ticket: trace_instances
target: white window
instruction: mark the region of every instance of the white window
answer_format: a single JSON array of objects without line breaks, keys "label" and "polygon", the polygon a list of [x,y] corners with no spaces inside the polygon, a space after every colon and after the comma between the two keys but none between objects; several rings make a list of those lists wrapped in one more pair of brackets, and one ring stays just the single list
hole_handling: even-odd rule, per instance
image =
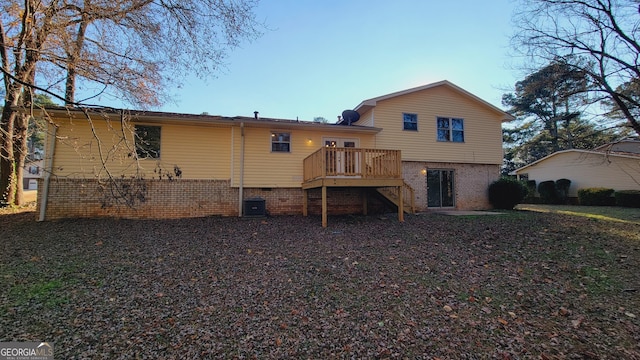
[{"label": "white window", "polygon": [[271,132],[271,152],[290,152],[291,142],[291,138],[290,133],[286,132]]},{"label": "white window", "polygon": [[403,129],[406,130],[410,130],[417,131],[417,114],[415,114],[403,113]]},{"label": "white window", "polygon": [[437,117],[437,140],[447,142],[464,142],[464,120],[460,118],[455,118]]}]

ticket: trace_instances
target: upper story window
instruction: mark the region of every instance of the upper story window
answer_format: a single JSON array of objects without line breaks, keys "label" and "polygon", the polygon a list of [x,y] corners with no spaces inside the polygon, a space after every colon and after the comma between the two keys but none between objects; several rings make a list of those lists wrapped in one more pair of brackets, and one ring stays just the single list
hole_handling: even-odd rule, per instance
[{"label": "upper story window", "polygon": [[464,120],[460,118],[455,118],[437,117],[437,141],[456,142],[464,142]]},{"label": "upper story window", "polygon": [[290,133],[286,132],[271,132],[271,152],[290,152],[290,146],[291,140]]},{"label": "upper story window", "polygon": [[417,131],[417,114],[415,114],[403,113],[403,129],[406,130],[410,130]]},{"label": "upper story window", "polygon": [[137,156],[141,159],[148,158],[154,158],[152,159],[160,158],[161,130],[160,126],[139,125],[135,125],[135,144]]}]

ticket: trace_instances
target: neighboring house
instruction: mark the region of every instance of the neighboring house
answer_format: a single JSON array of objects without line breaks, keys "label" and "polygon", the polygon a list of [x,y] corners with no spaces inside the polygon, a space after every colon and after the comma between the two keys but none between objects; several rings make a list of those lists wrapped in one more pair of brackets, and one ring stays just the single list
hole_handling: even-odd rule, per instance
[{"label": "neighboring house", "polygon": [[628,139],[615,143],[607,144],[592,150],[579,150],[575,149],[559,151],[513,171],[510,175],[517,175],[518,179],[535,180],[537,184],[544,181],[555,180],[563,178],[571,180],[569,192],[569,197],[577,197],[578,189],[597,187],[610,188],[616,190],[640,190],[640,141],[632,139]]},{"label": "neighboring house", "polygon": [[[166,218],[217,215],[237,216],[247,212],[247,200],[262,199],[268,214],[322,214],[324,227],[328,214],[365,213],[370,209],[394,203],[401,221],[404,208],[408,211],[444,208],[463,209],[486,209],[490,207],[486,194],[489,184],[498,178],[502,159],[501,122],[513,119],[510,115],[447,81],[427,85],[367,100],[356,106],[359,118],[332,124],[261,118],[256,113],[254,117],[230,117],[134,111],[90,112],[90,120],[80,110],[59,108],[48,109],[48,114],[57,126],[50,129],[46,147],[46,176],[42,181],[39,214],[41,220],[68,217],[114,216],[132,218]],[[118,181],[104,181],[110,176]]]},{"label": "neighboring house", "polygon": [[601,151],[619,153],[625,153],[640,154],[640,140],[636,137],[628,137],[616,142],[603,145],[592,150],[597,151]]},{"label": "neighboring house", "polygon": [[38,179],[42,178],[43,174],[43,170],[44,160],[38,160],[26,161],[23,170],[23,189],[28,190],[37,190]]}]

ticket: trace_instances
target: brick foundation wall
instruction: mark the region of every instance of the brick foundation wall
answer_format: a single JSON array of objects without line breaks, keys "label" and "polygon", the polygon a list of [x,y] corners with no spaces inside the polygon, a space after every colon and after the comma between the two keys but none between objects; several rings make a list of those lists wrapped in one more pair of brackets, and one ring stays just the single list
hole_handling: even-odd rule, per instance
[{"label": "brick foundation wall", "polygon": [[[116,187],[105,185],[89,179],[50,179],[49,197],[45,216],[46,220],[83,217],[113,217],[139,219],[151,219],[197,217],[216,215],[238,216],[238,188],[231,188],[229,180],[145,180],[138,183],[126,180],[119,182]],[[403,162],[403,174],[405,181],[415,189],[417,211],[428,211],[425,169],[451,169],[455,170],[456,209],[463,210],[491,209],[487,194],[489,184],[499,178],[499,165],[413,162]],[[299,188],[244,188],[244,199],[259,197],[265,199],[266,211],[271,215],[290,215],[302,213],[303,191]],[[348,188],[328,188],[328,211],[329,215],[358,214],[362,212],[362,197],[365,192],[372,192],[374,189]],[[321,215],[321,188],[308,190],[308,210],[311,215]],[[368,213],[377,213],[391,210],[375,196],[368,195]],[[38,188],[43,190],[43,180],[39,178]],[[43,199],[38,200],[38,215]],[[39,191],[41,197],[44,191]]]},{"label": "brick foundation wall", "polygon": [[[266,189],[254,188],[244,189],[244,199],[257,197],[264,199],[267,211],[270,215],[287,215],[302,214],[303,192],[300,188],[270,188]],[[354,188],[328,188],[327,192],[328,214],[333,215],[362,213],[362,189]],[[314,215],[321,215],[321,188],[308,190],[308,213]]]},{"label": "brick foundation wall", "polygon": [[427,162],[413,162],[405,161],[403,164],[403,174],[405,181],[415,189],[416,207],[418,211],[428,211],[427,200],[426,175],[425,169],[447,169],[454,170],[454,177],[456,197],[455,198],[455,208],[459,210],[483,210],[493,208],[488,200],[488,188],[491,183],[499,178],[500,174],[499,165],[481,164],[435,163]]},{"label": "brick foundation wall", "polygon": [[[233,216],[238,214],[238,189],[230,187],[229,181],[221,180],[147,180],[136,182],[126,180],[117,182],[116,186],[101,184],[96,180],[78,179],[51,179],[45,217],[46,220],[83,217],[112,217],[138,219],[150,219],[196,217],[215,215],[226,215]],[[38,214],[42,203],[41,197],[38,202]],[[39,182],[39,189],[43,189],[42,181]],[[39,196],[42,196],[43,191],[39,191]]]},{"label": "brick foundation wall", "polygon": [[[239,189],[231,187],[229,180],[147,180],[136,182],[127,180],[118,182],[116,186],[105,185],[89,179],[50,179],[49,192],[45,220],[88,217],[113,217],[135,219],[152,219],[198,217],[215,215],[238,216],[238,205]],[[258,197],[265,199],[266,211],[271,215],[283,215],[302,214],[303,192],[300,188],[245,188],[242,195],[246,199]],[[362,213],[362,195],[366,189],[354,188],[327,188],[328,213],[332,215]],[[308,193],[308,210],[311,215],[321,215],[321,189],[310,189]],[[368,203],[369,213],[382,212],[382,203],[374,197],[369,197]],[[39,180],[39,189],[43,189],[43,180]],[[43,199],[39,198],[37,215]],[[37,195],[42,196],[43,190]]]}]

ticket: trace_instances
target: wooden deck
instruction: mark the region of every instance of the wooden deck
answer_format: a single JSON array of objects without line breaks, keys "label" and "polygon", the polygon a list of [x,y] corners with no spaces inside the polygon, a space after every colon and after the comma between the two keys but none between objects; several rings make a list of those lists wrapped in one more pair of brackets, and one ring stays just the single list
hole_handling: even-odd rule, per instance
[{"label": "wooden deck", "polygon": [[[322,226],[327,227],[327,187],[393,187],[397,193],[402,193],[404,184],[402,172],[401,150],[393,150],[334,147],[323,147],[303,160],[304,173],[302,187],[304,191],[303,202],[303,215],[307,216],[308,200],[307,189],[322,188]],[[398,201],[398,215],[399,221],[404,221],[404,204],[401,196]],[[364,206],[367,207],[365,198]],[[365,208],[362,212],[367,213]]]}]

